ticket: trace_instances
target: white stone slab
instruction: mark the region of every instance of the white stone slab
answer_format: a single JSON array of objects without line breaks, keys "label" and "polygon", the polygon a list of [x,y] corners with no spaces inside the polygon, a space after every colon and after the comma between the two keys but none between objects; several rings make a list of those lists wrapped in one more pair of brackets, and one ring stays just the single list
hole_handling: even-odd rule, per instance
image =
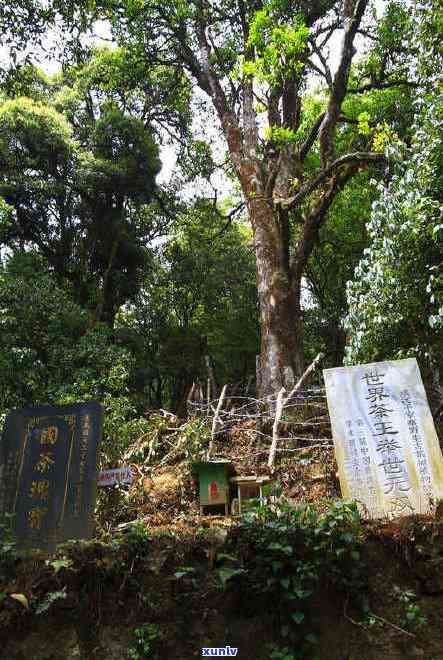
[{"label": "white stone slab", "polygon": [[417,362],[414,358],[395,361],[390,361],[323,370],[342,494],[344,498],[354,499],[359,503],[363,516],[372,518],[394,517],[416,513],[431,513],[437,502],[443,498],[443,458]]}]

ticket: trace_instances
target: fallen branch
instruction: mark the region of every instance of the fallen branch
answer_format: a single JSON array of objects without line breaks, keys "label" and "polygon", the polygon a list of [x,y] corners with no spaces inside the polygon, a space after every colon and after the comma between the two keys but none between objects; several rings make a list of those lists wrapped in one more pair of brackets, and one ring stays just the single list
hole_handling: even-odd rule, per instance
[{"label": "fallen branch", "polygon": [[[368,614],[376,619],[398,631],[410,637],[415,638],[416,635],[377,615],[370,611]],[[347,607],[349,599],[349,595],[345,600],[343,611],[344,617],[354,625],[363,628],[367,633],[367,627],[361,622],[356,621],[347,614]]]},{"label": "fallen branch", "polygon": [[214,440],[217,430],[218,425],[221,421],[219,416],[221,408],[223,404],[225,397],[227,388],[227,384],[225,384],[222,390],[213,419],[212,423],[211,438],[207,454],[208,460],[213,453],[214,449]]},{"label": "fallen branch", "polygon": [[368,614],[370,615],[389,626],[398,631],[413,638],[417,637],[416,636],[416,635],[406,630],[387,620],[380,616],[373,613],[374,612],[369,612]]},{"label": "fallen branch", "polygon": [[268,467],[272,469],[274,463],[276,450],[279,437],[278,433],[279,425],[280,420],[282,415],[284,404],[284,395],[286,391],[284,387],[282,387],[277,396],[276,412],[273,426],[272,441],[270,450],[269,455],[268,463]]},{"label": "fallen branch", "polygon": [[298,392],[308,376],[314,371],[317,365],[324,356],[324,354],[320,352],[311,364],[305,371],[293,388],[287,397],[284,397],[285,392],[285,388],[282,388],[278,394],[277,400],[276,413],[274,421],[272,439],[268,462],[268,467],[272,469],[274,464],[276,449],[279,437],[278,433],[278,429],[283,410],[294,395]]},{"label": "fallen branch", "polygon": [[286,406],[288,402],[300,389],[306,379],[316,368],[319,362],[323,359],[324,355],[321,351],[315,358],[309,367],[305,371],[284,401],[284,406]]}]

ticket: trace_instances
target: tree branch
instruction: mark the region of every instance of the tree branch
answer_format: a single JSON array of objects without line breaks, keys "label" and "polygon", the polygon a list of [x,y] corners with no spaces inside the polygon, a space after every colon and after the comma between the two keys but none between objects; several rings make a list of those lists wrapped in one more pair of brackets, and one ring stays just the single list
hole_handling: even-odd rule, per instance
[{"label": "tree branch", "polygon": [[336,126],[341,111],[341,107],[346,94],[350,68],[355,51],[354,46],[354,40],[361,21],[369,0],[349,0],[345,4],[345,25],[340,63],[335,74],[327,110],[320,129],[320,156],[323,167],[332,160],[334,152],[334,147],[333,143]]},{"label": "tree branch", "polygon": [[295,196],[285,200],[285,206],[290,209],[295,206],[318,187],[327,179],[332,175],[340,168],[345,165],[354,164],[360,166],[372,162],[383,162],[387,159],[383,153],[369,152],[355,152],[342,156],[337,159],[328,167],[323,170],[314,178],[302,187]]},{"label": "tree branch", "polygon": [[333,86],[332,74],[329,67],[325,57],[323,56],[322,49],[324,47],[324,43],[319,49],[313,40],[311,40],[311,44],[313,51],[317,56],[323,66],[324,72],[311,61],[310,62],[311,67],[315,69],[321,73],[325,78],[328,86],[331,90]]},{"label": "tree branch", "polygon": [[357,88],[351,88],[347,90],[347,93],[352,94],[361,94],[374,89],[378,89],[380,90],[387,89],[398,86],[404,86],[416,88],[419,85],[415,82],[406,80],[397,80],[395,81],[376,81],[362,86]]},{"label": "tree branch", "polygon": [[359,165],[355,164],[347,168],[344,173],[335,175],[330,181],[327,189],[306,218],[303,227],[303,234],[291,259],[291,273],[294,284],[300,282],[302,276],[308,260],[317,239],[319,230],[322,225],[332,203],[337,195],[343,188],[346,183],[359,169]]},{"label": "tree branch", "polygon": [[323,70],[318,66],[310,59],[308,59],[307,62],[307,66],[317,73],[323,78],[324,78],[328,85],[329,88],[329,85],[327,75],[325,71],[321,71]]},{"label": "tree branch", "polygon": [[325,114],[326,113],[322,113],[317,119],[312,127],[308,136],[302,145],[299,152],[299,157],[301,162],[303,162],[313,145],[317,137],[319,130],[324,118]]},{"label": "tree branch", "polygon": [[229,110],[227,100],[219,79],[212,69],[209,60],[209,45],[206,36],[204,23],[200,20],[197,20],[196,29],[199,45],[201,60],[201,68],[209,87],[209,91],[205,90],[211,97],[222,125],[228,144],[232,160],[237,170],[240,169],[241,161],[243,154],[243,142],[241,133],[236,116],[233,112]]},{"label": "tree branch", "polygon": [[[228,228],[231,224],[234,218],[238,213],[244,209],[245,204],[242,200],[227,216],[224,216],[227,220],[225,224],[214,236],[214,238],[222,235]],[[222,218],[222,215],[217,208],[217,212]]]}]

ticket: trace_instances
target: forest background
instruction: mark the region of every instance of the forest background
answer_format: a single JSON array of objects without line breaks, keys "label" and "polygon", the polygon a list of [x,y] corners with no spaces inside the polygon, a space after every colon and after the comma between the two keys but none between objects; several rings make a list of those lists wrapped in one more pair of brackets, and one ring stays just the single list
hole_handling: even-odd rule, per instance
[{"label": "forest background", "polygon": [[[244,390],[258,369],[257,393],[273,396],[282,385],[288,387],[320,350],[325,353],[324,367],[413,356],[418,358],[437,415],[442,405],[443,305],[442,49],[440,43],[443,21],[440,3],[344,1],[236,0],[157,3],[153,0],[114,0],[70,2],[6,1],[0,8],[0,43],[8,57],[0,80],[0,414],[15,406],[99,399],[105,410],[105,462],[113,463],[127,444],[147,429],[149,409],[164,408],[181,414],[192,382],[207,383],[207,355],[218,383]],[[174,152],[177,164],[162,169],[161,156]],[[40,66],[49,60],[52,74]]]}]

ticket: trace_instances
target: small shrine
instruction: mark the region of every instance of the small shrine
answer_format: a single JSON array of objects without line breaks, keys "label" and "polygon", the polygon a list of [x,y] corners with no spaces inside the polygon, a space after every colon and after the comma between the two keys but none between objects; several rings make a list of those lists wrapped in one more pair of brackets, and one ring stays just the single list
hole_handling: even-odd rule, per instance
[{"label": "small shrine", "polygon": [[198,476],[200,507],[200,515],[209,514],[239,515],[251,509],[253,501],[259,500],[262,504],[265,500],[263,486],[270,481],[269,476],[253,476],[235,475],[232,463],[228,460],[220,459],[203,462],[193,464],[193,471]]},{"label": "small shrine", "polygon": [[212,513],[224,512],[225,516],[229,514],[229,474],[232,473],[232,464],[226,460],[214,460],[210,461],[196,463],[192,466],[198,476],[199,484],[200,514],[202,515],[210,509]]}]

